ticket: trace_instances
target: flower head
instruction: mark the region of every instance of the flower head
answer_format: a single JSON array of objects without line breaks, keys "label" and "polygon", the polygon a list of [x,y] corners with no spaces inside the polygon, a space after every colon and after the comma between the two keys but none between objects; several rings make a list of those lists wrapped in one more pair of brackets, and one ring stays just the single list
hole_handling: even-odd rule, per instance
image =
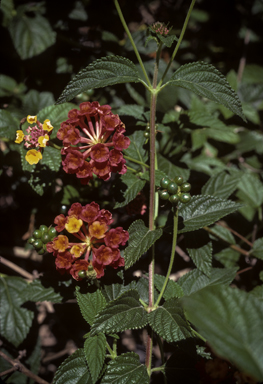
[{"label": "flower head", "polygon": [[121,256],[119,247],[124,245],[128,241],[129,235],[121,226],[114,229],[109,229],[109,226],[112,222],[112,214],[108,211],[104,209],[100,209],[99,205],[94,202],[83,206],[79,203],[74,203],[69,210],[67,217],[62,214],[57,216],[54,221],[57,226],[55,227],[58,233],[66,230],[68,234],[60,234],[47,244],[47,250],[56,257],[56,268],[62,273],[70,273],[75,280],[82,280],[79,276],[79,271],[86,271],[86,276],[90,278],[99,278],[103,276],[106,266],[117,268],[124,265],[124,260]]},{"label": "flower head", "polygon": [[41,149],[47,146],[53,127],[50,122],[50,120],[45,120],[43,125],[37,120],[37,116],[32,116],[28,115],[26,119],[23,119],[23,123],[26,120],[30,124],[36,124],[34,127],[30,126],[26,129],[27,135],[21,130],[16,131],[16,138],[15,143],[19,144],[24,140],[24,146],[29,149],[25,157],[26,161],[30,164],[37,164],[42,157]]},{"label": "flower head", "polygon": [[160,22],[156,22],[150,27],[152,31],[158,34],[166,36],[167,34],[168,36],[169,31],[166,25]]},{"label": "flower head", "polygon": [[113,172],[117,172],[121,174],[127,173],[126,162],[121,151],[130,145],[130,139],[124,136],[125,128],[118,115],[114,115],[111,111],[111,107],[108,105],[101,106],[98,102],[85,102],[80,104],[80,110],[74,109],[69,111],[67,120],[62,123],[57,135],[58,138],[63,141],[63,148],[61,153],[65,156],[62,162],[64,171],[68,173],[74,173],[80,179],[82,184],[87,184],[92,178],[94,173],[98,177],[104,180],[108,180]]}]

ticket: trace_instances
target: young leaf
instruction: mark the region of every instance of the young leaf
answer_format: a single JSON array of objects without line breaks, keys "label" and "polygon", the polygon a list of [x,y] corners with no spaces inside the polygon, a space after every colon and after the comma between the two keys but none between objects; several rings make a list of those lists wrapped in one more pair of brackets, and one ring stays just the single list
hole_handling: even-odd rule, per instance
[{"label": "young leaf", "polygon": [[164,339],[169,342],[176,342],[187,338],[192,336],[191,330],[185,318],[183,310],[179,303],[178,299],[172,298],[164,303],[164,305],[159,307],[153,311],[148,314],[149,323],[153,330]]},{"label": "young leaf", "polygon": [[213,66],[204,62],[194,62],[182,66],[176,71],[165,85],[172,84],[192,91],[198,95],[209,99],[223,105],[239,116],[245,121],[246,120],[242,112],[242,108],[241,103],[236,93],[230,86],[225,77]]},{"label": "young leaf", "polygon": [[239,190],[238,195],[243,200],[248,204],[256,208],[260,207],[263,202],[263,184],[257,177],[250,173],[245,173],[247,174],[244,174],[240,181],[238,185]]},{"label": "young leaf", "polygon": [[105,309],[102,310],[96,318],[91,328],[91,336],[92,336],[101,332],[106,333],[110,333],[121,332],[127,329],[135,329],[144,327],[147,323],[147,314],[143,307],[140,303],[139,298],[139,293],[133,289],[123,294],[116,300],[108,304]]},{"label": "young leaf", "polygon": [[242,205],[229,200],[225,200],[210,196],[199,196],[197,195],[192,197],[191,201],[187,204],[179,203],[179,214],[183,219],[181,223],[179,220],[179,233],[190,232],[212,224],[216,221],[225,216],[239,209]]},{"label": "young leaf", "polygon": [[[211,238],[214,240],[218,240],[218,237],[226,242],[230,244],[236,244],[235,238],[234,237],[228,228],[224,227],[220,225],[215,225],[209,228],[213,231],[213,234],[209,233],[210,238]],[[217,235],[217,236],[212,235],[214,234]]]},{"label": "young leaf", "polygon": [[197,269],[192,270],[183,276],[178,280],[178,283],[182,288],[184,292],[184,295],[189,295],[202,289],[208,286],[212,286],[221,284],[228,285],[232,282],[236,275],[238,268],[234,267],[235,268],[212,268],[210,278]]},{"label": "young leaf", "polygon": [[8,27],[9,31],[15,47],[18,53],[22,60],[24,60],[32,57],[38,55],[44,51],[49,47],[55,43],[56,33],[52,30],[48,20],[39,14],[34,17],[29,17],[24,14],[23,17],[17,17],[12,20]]},{"label": "young leaf", "polygon": [[79,287],[77,287],[76,290],[76,296],[78,304],[80,308],[80,310],[84,319],[91,325],[93,324],[95,317],[105,306],[106,305],[106,301],[103,295],[100,290],[98,290],[93,293],[81,294],[79,291]]},{"label": "young leaf", "polygon": [[53,384],[93,384],[92,378],[90,373],[88,369],[85,357],[84,349],[78,349],[62,363],[56,372],[53,382]]},{"label": "young leaf", "polygon": [[125,269],[130,268],[157,240],[161,237],[162,233],[162,229],[158,229],[150,231],[145,225],[142,220],[135,220],[129,228],[129,235],[128,248],[127,246],[124,252],[125,264]]},{"label": "young leaf", "polygon": [[209,195],[216,196],[222,199],[227,199],[237,188],[237,186],[240,181],[241,176],[239,172],[231,174],[229,174],[225,171],[224,171],[212,176],[203,187],[202,190],[202,195]]},{"label": "young leaf", "polygon": [[[183,296],[184,294],[183,290],[182,289],[179,284],[170,279],[169,279],[165,290],[163,296],[165,300],[168,300],[172,298],[179,298]],[[165,279],[165,277],[161,275],[155,274],[154,277],[154,284],[155,286],[158,290],[160,292],[163,286]]]},{"label": "young leaf", "polygon": [[146,181],[142,180],[135,175],[131,172],[128,171],[127,173],[121,176],[121,181],[125,184],[126,184],[127,188],[124,192],[123,197],[125,200],[121,202],[116,202],[114,208],[119,208],[125,206],[136,197],[138,193],[142,190],[146,182]]},{"label": "young leaf", "polygon": [[120,83],[135,82],[141,81],[140,75],[135,65],[129,60],[123,57],[112,55],[96,60],[78,73],[69,83],[66,87],[57,101],[56,104],[60,104],[70,100],[82,92],[92,89],[103,87]]},{"label": "young leaf", "polygon": [[61,303],[62,299],[63,299],[61,295],[58,293],[56,293],[52,287],[46,288],[41,284],[41,281],[37,279],[33,281],[28,283],[26,288],[25,288],[21,294],[24,301],[31,301],[35,302],[42,301],[50,301],[54,303]]},{"label": "young leaf", "polygon": [[22,294],[23,290],[27,287],[27,283],[24,279],[16,277],[8,277],[0,276],[0,296],[1,300],[0,305],[1,310],[0,313],[0,327],[2,336],[6,338],[10,343],[14,344],[17,348],[20,344],[26,337],[32,324],[34,313],[24,308],[20,308],[22,303],[23,305],[24,301]]},{"label": "young leaf", "polygon": [[221,263],[224,267],[229,268],[236,267],[237,265],[237,263],[240,257],[240,253],[236,251],[231,248],[226,248],[213,255],[213,257]]},{"label": "young leaf", "polygon": [[84,351],[89,370],[92,378],[93,383],[95,384],[100,374],[105,359],[106,349],[106,338],[104,334],[103,333],[99,333],[99,334],[92,337],[89,336],[85,341],[84,346]]},{"label": "young leaf", "polygon": [[185,309],[190,320],[198,329],[218,355],[223,357],[239,367],[241,371],[251,375],[260,381],[263,381],[263,334],[259,331],[263,326],[263,302],[247,292],[235,288],[220,286],[206,288],[199,292],[194,293],[189,297],[183,299]]},{"label": "young leaf", "polygon": [[149,384],[149,376],[145,365],[140,363],[139,356],[133,352],[129,352],[131,353],[126,353],[116,357],[115,359],[109,362],[106,372],[102,379],[101,384],[128,384],[126,383],[135,384]]}]

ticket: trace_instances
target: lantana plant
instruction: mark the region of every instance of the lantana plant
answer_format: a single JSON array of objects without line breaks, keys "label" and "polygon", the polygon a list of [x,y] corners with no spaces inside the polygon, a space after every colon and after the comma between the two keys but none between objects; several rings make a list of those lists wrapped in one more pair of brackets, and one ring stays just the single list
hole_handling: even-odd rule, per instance
[{"label": "lantana plant", "polygon": [[[48,115],[42,124],[33,116],[27,116],[27,135],[21,130],[17,131],[16,143],[23,143],[27,150],[26,161],[31,165],[41,166],[42,152],[49,145],[62,156],[61,165],[69,180],[80,187],[95,188],[99,185],[100,191],[107,193],[106,185],[116,192],[115,201],[116,223],[112,212],[105,208],[104,200],[90,202],[87,194],[71,204],[66,213],[57,212],[51,227],[37,230],[29,242],[47,258],[57,272],[74,280],[75,296],[86,325],[83,345],[67,358],[55,373],[53,384],[83,383],[88,384],[146,384],[152,382],[156,373],[162,373],[158,382],[181,383],[218,382],[204,380],[220,378],[225,381],[244,378],[254,383],[263,379],[263,363],[260,344],[263,340],[257,331],[262,325],[263,308],[261,299],[230,285],[238,273],[237,268],[216,268],[212,266],[212,239],[216,236],[227,237],[223,229],[220,233],[210,227],[220,219],[242,208],[242,203],[227,199],[233,191],[230,176],[214,175],[203,187],[201,195],[196,195],[194,186],[188,182],[190,170],[166,162],[158,152],[161,146],[165,120],[158,121],[156,110],[158,97],[167,86],[183,88],[201,97],[200,102],[209,100],[222,105],[245,122],[240,100],[225,78],[213,65],[203,62],[191,62],[175,69],[173,63],[182,41],[195,1],[192,0],[179,38],[169,26],[157,22],[148,28],[146,43],[155,43],[155,60],[151,72],[147,70],[125,21],[117,0],[114,1],[118,15],[136,56],[138,66],[125,57],[110,55],[93,62],[75,76],[66,87],[57,101],[55,108],[88,90],[112,86],[119,83],[138,83],[147,92],[148,110],[140,114],[138,109],[134,109],[141,119],[129,133],[119,115],[113,113],[110,105],[101,105],[96,101],[84,101],[74,108],[68,108],[68,118],[59,120],[56,137],[50,138],[53,128]],[[178,279],[172,279],[171,274],[178,249],[178,236],[184,236],[188,253],[194,267]],[[128,330],[145,335],[145,352],[143,358],[134,352],[121,351],[119,335]],[[178,136],[185,117],[190,131],[192,115],[180,110],[175,110],[165,119],[172,124],[176,121]],[[170,251],[168,266],[165,275],[158,274],[155,269],[156,261],[163,258],[163,243],[167,244],[167,239],[171,240],[167,247]],[[163,47],[170,48],[175,44],[169,61],[160,63]],[[155,366],[153,359],[153,347],[159,348],[160,364]],[[129,214],[129,225],[126,229],[120,218]],[[218,197],[216,191],[226,184],[227,192]],[[132,273],[139,269],[141,274]]]}]

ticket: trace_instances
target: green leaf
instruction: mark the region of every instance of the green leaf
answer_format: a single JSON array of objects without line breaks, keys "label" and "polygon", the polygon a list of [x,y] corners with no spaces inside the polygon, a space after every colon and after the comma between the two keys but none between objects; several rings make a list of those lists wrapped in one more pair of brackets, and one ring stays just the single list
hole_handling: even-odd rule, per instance
[{"label": "green leaf", "polygon": [[227,268],[236,267],[237,265],[237,263],[240,257],[240,253],[236,251],[231,248],[225,248],[219,252],[215,254],[214,253],[214,258],[220,262],[223,266]]},{"label": "green leaf", "polygon": [[13,116],[12,116],[10,112],[2,109],[1,111],[0,109],[0,137],[2,138],[6,138],[10,140],[15,141],[16,137],[16,131],[20,129],[19,126],[19,120]]},{"label": "green leaf", "polygon": [[142,180],[135,175],[131,172],[128,171],[127,173],[121,176],[121,180],[127,187],[123,194],[124,201],[118,202],[117,201],[114,207],[115,209],[118,208],[126,206],[129,202],[136,198],[137,194],[142,190],[146,182],[146,181]]},{"label": "green leaf", "polygon": [[92,378],[88,369],[85,357],[84,349],[78,349],[62,363],[56,372],[53,382],[53,384],[93,384]]},{"label": "green leaf", "polygon": [[55,43],[56,37],[56,33],[52,30],[50,25],[47,19],[37,13],[34,18],[25,16],[25,14],[19,17],[13,18],[8,27],[15,48],[22,60],[24,60],[32,57],[38,55],[44,51],[49,47]]},{"label": "green leaf", "polygon": [[166,173],[169,177],[173,178],[176,176],[177,176],[181,175],[185,181],[187,181],[190,175],[190,173],[189,169],[182,168],[175,165],[170,161],[162,156],[163,155],[158,154],[157,156],[158,160],[158,166],[160,170]]},{"label": "green leaf", "polygon": [[81,1],[76,1],[74,5],[74,9],[69,13],[68,17],[71,19],[85,21],[88,19],[88,16],[85,10],[84,6]]},{"label": "green leaf", "polygon": [[121,115],[127,116],[131,116],[135,118],[136,120],[141,119],[142,119],[144,111],[144,107],[141,105],[132,105],[127,104],[120,106],[120,108],[118,110],[118,115],[123,116]]},{"label": "green leaf", "polygon": [[80,193],[78,189],[71,185],[64,185],[63,188],[63,197],[61,201],[61,205],[70,205],[74,199],[74,201],[79,201]]},{"label": "green leaf", "polygon": [[187,248],[189,255],[198,269],[202,272],[209,277],[210,277],[212,265],[212,244],[210,241],[209,243],[200,247],[194,248]]},{"label": "green leaf", "polygon": [[128,247],[126,247],[124,252],[125,264],[125,269],[130,268],[157,240],[161,237],[162,233],[162,229],[158,229],[150,231],[145,225],[142,220],[135,220],[128,229],[129,235]]},{"label": "green leaf", "polygon": [[241,103],[236,93],[230,86],[225,77],[213,66],[204,62],[194,62],[181,66],[172,76],[166,84],[170,84],[184,88],[192,91],[198,95],[209,99],[223,105],[239,116],[244,120],[246,120],[242,112],[242,108]]},{"label": "green leaf", "polygon": [[55,148],[48,146],[44,148],[44,149],[41,162],[41,166],[47,166],[51,171],[58,172],[60,168],[61,164],[61,154],[59,150]]},{"label": "green leaf", "polygon": [[92,336],[100,332],[106,333],[110,333],[121,332],[127,329],[135,329],[144,327],[147,323],[147,314],[142,305],[140,304],[138,292],[133,289],[123,293],[118,299],[111,302],[102,310],[96,318],[91,328],[91,336]]},{"label": "green leaf", "polygon": [[27,285],[26,281],[24,279],[16,277],[6,277],[0,276],[0,327],[2,336],[4,337],[17,348],[26,337],[32,324],[34,313],[24,308],[20,308],[24,301],[22,295],[23,290],[26,289]]},{"label": "green leaf", "polygon": [[202,194],[205,195],[209,195],[216,196],[222,199],[227,199],[235,190],[236,189],[241,177],[239,172],[231,174],[229,174],[225,171],[223,171],[211,177],[203,187],[202,190]]},{"label": "green leaf", "polygon": [[[143,147],[142,143],[144,143],[145,142],[144,133],[143,131],[136,130],[132,135],[128,136],[131,142],[129,147],[123,151],[125,155],[143,163],[144,163],[148,160],[148,156],[147,152]],[[133,168],[138,169],[142,168],[142,166],[135,163],[131,162]]]},{"label": "green leaf", "polygon": [[195,269],[189,272],[183,276],[178,280],[178,284],[182,287],[185,295],[189,295],[202,289],[208,286],[212,286],[221,284],[228,285],[232,282],[236,275],[238,268],[234,267],[235,268],[212,268],[210,278],[205,275],[199,270]]},{"label": "green leaf", "polygon": [[23,99],[23,111],[25,111],[25,115],[37,115],[37,114],[40,110],[45,108],[45,107],[53,105],[55,101],[54,98],[53,94],[50,92],[39,92],[35,90],[29,90],[31,91],[27,92]]},{"label": "green leaf", "polygon": [[243,75],[242,78],[242,82],[246,83],[247,84],[254,84],[263,83],[263,67],[255,64],[247,64],[244,69]]},{"label": "green leaf", "polygon": [[228,360],[241,369],[241,371],[251,375],[260,381],[263,381],[263,333],[258,331],[263,328],[263,303],[252,295],[236,288],[217,286],[219,287],[209,287],[184,299],[184,305],[187,311],[187,315],[191,321],[205,338],[215,352],[220,356]]},{"label": "green leaf", "polygon": [[79,287],[77,287],[76,290],[76,296],[78,304],[80,308],[81,313],[83,317],[87,322],[88,324],[92,325],[97,314],[105,307],[106,303],[106,301],[103,295],[100,290],[97,290],[97,291],[93,293],[81,294],[79,291]]},{"label": "green leaf", "polygon": [[110,361],[107,367],[106,373],[102,379],[101,384],[149,384],[149,376],[145,365],[140,363],[139,356],[133,352],[129,352],[131,353],[126,353],[116,357],[114,360]]},{"label": "green leaf", "polygon": [[255,208],[256,208],[260,207],[263,202],[263,184],[255,175],[250,173],[245,173],[239,182],[238,187],[239,188],[238,197],[240,198],[245,202]]},{"label": "green leaf", "polygon": [[[155,185],[156,187],[160,187],[160,182],[164,177],[168,177],[165,173],[159,170],[155,170]],[[150,175],[149,171],[143,172],[145,173],[140,174],[140,178],[149,182],[150,180]]]},{"label": "green leaf", "polygon": [[179,219],[179,233],[190,232],[204,227],[212,224],[216,221],[225,216],[239,209],[242,205],[229,200],[225,200],[210,196],[197,196],[193,196],[190,202],[186,204],[179,203],[179,214],[183,219],[180,223]]},{"label": "green leaf", "polygon": [[0,6],[0,8],[4,15],[3,26],[6,27],[9,23],[12,18],[16,15],[16,10],[15,12],[14,4],[13,0],[2,0]]},{"label": "green leaf", "polygon": [[92,378],[93,383],[95,384],[100,374],[105,359],[106,349],[106,343],[107,343],[105,335],[103,333],[99,333],[99,334],[92,337],[89,336],[85,341],[84,346],[84,351],[89,370]]},{"label": "green leaf", "polygon": [[210,237],[214,240],[218,240],[218,237],[230,244],[236,244],[234,237],[230,231],[230,230],[220,225],[216,225],[210,228],[213,232],[213,233],[219,237],[213,236],[213,234],[209,233]]},{"label": "green leaf", "polygon": [[103,87],[120,83],[135,82],[141,81],[139,73],[135,65],[129,60],[123,57],[112,55],[96,60],[78,73],[69,83],[66,87],[57,101],[56,104],[60,104],[72,99],[79,94],[88,90],[91,89]]},{"label": "green leaf", "polygon": [[63,298],[59,293],[55,292],[53,288],[52,287],[46,288],[41,284],[41,281],[37,279],[33,281],[28,283],[26,288],[23,291],[21,295],[24,301],[30,301],[37,302],[46,301],[50,301],[54,303],[61,303]]},{"label": "green leaf", "polygon": [[[183,296],[185,294],[184,293],[180,285],[173,281],[174,280],[169,279],[165,290],[163,296],[165,300],[168,300],[172,298],[179,298]],[[154,284],[155,286],[158,290],[160,292],[163,286],[165,280],[165,276],[164,276],[156,274],[154,276]]]},{"label": "green leaf", "polygon": [[256,240],[253,245],[252,252],[253,256],[257,257],[259,259],[263,260],[263,238],[260,238]]},{"label": "green leaf", "polygon": [[72,103],[66,103],[62,105],[54,105],[46,107],[39,112],[37,116],[39,121],[43,123],[45,119],[49,119],[54,129],[52,130],[51,139],[56,138],[57,132],[60,127],[60,124],[64,121],[68,119],[68,112],[72,109],[76,108],[76,105]]},{"label": "green leaf", "polygon": [[135,281],[134,281],[129,284],[125,286],[121,284],[118,284],[104,285],[104,290],[102,290],[102,292],[107,302],[115,300],[119,297],[125,292],[133,288],[135,288],[136,285]]},{"label": "green leaf", "polygon": [[169,342],[176,342],[187,338],[192,336],[191,330],[185,318],[183,310],[179,303],[178,299],[172,298],[164,303],[164,305],[159,307],[155,310],[148,314],[149,323],[153,330],[160,336]]},{"label": "green leaf", "polygon": [[12,78],[6,75],[2,74],[0,76],[0,97],[9,97],[14,95],[18,90],[18,86],[16,81]]}]

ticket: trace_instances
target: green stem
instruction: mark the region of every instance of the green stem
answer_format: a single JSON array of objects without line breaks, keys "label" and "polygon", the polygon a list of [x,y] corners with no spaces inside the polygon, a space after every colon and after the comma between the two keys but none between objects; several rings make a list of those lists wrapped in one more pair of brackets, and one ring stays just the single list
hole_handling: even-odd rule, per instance
[{"label": "green stem", "polygon": [[206,339],[196,331],[193,329],[191,329],[192,331],[195,335],[206,343]]},{"label": "green stem", "polygon": [[151,373],[152,372],[164,371],[165,369],[165,365],[164,365],[151,369]]},{"label": "green stem", "polygon": [[126,32],[131,43],[137,58],[144,74],[146,80],[149,86],[151,86],[151,84],[147,74],[143,63],[139,53],[132,37],[125,20],[117,0],[114,0],[115,6],[117,10],[118,14],[124,28],[125,32]]},{"label": "green stem", "polygon": [[172,245],[171,256],[169,265],[166,277],[164,283],[157,300],[154,306],[156,309],[163,296],[165,290],[168,283],[174,261],[175,256],[176,244],[177,240],[178,224],[178,212],[177,208],[175,208],[173,228],[173,241]]},{"label": "green stem", "polygon": [[196,0],[192,0],[191,4],[186,17],[181,33],[175,48],[170,60],[164,73],[158,85],[159,86],[161,85],[172,63],[175,57],[180,46],[186,29],[190,16]]},{"label": "green stem", "polygon": [[106,347],[110,354],[111,359],[115,359],[117,356],[116,350],[114,351],[107,342],[106,344]]},{"label": "green stem", "polygon": [[124,155],[124,158],[130,161],[143,166],[147,168],[149,168],[149,165],[146,164],[140,161],[128,156]]},{"label": "green stem", "polygon": [[132,168],[128,166],[127,165],[127,169],[134,173],[135,173],[139,172],[133,168]]}]

